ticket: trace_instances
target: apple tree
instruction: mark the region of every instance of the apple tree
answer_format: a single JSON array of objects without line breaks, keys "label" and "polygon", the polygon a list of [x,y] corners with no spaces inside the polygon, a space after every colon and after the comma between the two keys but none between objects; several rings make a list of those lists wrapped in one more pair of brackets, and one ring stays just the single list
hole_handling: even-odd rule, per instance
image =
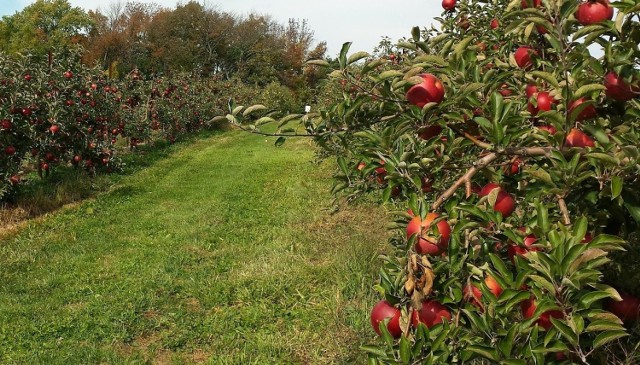
[{"label": "apple tree", "polygon": [[[560,0],[466,1],[445,0],[439,29],[414,28],[409,39],[399,43],[393,56],[374,57],[365,52],[349,53],[349,42],[343,46],[336,65],[313,59],[309,65],[334,68],[328,83],[343,89],[339,98],[316,113],[280,117],[274,114],[256,115],[261,107],[232,107],[226,118],[247,130],[261,133],[260,125],[278,123],[279,144],[288,134],[313,136],[324,156],[336,156],[335,192],[351,198],[377,190],[398,208],[398,234],[393,238],[376,286],[382,297],[372,310],[371,323],[383,341],[365,348],[371,364],[424,363],[632,363],[639,360],[640,266],[640,118],[638,66],[639,3],[633,0],[610,3],[606,0],[580,2]],[[292,119],[301,122],[298,130],[290,128]]]}]

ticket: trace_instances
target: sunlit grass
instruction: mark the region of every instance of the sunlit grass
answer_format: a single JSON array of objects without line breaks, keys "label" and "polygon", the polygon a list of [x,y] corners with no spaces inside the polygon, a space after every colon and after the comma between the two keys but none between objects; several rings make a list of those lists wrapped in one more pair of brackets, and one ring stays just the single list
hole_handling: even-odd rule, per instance
[{"label": "sunlit grass", "polygon": [[372,340],[367,311],[376,300],[371,288],[379,264],[376,258],[386,242],[385,217],[380,209],[364,206],[346,207],[331,215],[329,189],[330,166],[313,165],[313,150],[308,141],[290,141],[278,149],[263,137],[232,132],[195,141],[141,171],[121,179],[110,192],[27,225],[19,234],[0,243],[0,364],[185,363],[240,364],[337,364],[366,362],[357,347]]}]

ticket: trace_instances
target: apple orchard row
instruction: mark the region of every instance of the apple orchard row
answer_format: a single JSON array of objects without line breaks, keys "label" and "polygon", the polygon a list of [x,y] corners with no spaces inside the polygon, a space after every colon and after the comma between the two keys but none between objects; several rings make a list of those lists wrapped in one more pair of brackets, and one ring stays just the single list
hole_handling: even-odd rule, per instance
[{"label": "apple orchard row", "polygon": [[49,55],[48,59],[0,56],[0,151],[0,201],[5,193],[19,185],[23,175],[31,171],[36,171],[42,176],[46,176],[55,166],[70,165],[93,173],[97,171],[110,171],[117,167],[118,150],[133,149],[139,144],[157,140],[173,142],[182,136],[202,129],[218,110],[214,104],[215,90],[205,81],[182,76],[145,79],[135,72],[120,80],[107,79],[100,70],[86,67],[80,64],[75,54],[63,55]]}]

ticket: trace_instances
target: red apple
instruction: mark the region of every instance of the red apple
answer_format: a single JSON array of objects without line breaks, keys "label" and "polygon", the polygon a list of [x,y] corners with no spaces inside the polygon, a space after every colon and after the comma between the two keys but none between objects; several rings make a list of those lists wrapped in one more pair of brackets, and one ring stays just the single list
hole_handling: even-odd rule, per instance
[{"label": "red apple", "polygon": [[425,105],[432,102],[439,103],[443,100],[445,92],[442,82],[432,74],[422,74],[423,82],[412,86],[408,91],[406,95],[407,100],[412,104],[421,108]]},{"label": "red apple", "polygon": [[69,79],[73,77],[73,73],[69,70],[68,70],[64,72],[63,75],[64,78]]},{"label": "red apple", "polygon": [[421,191],[425,193],[428,193],[432,191],[432,182],[428,177],[424,176],[422,176],[421,179]]},{"label": "red apple", "polygon": [[606,88],[606,94],[609,98],[620,101],[627,101],[633,99],[637,94],[638,90],[634,90],[620,77],[614,72],[609,72],[604,79],[604,85]]},{"label": "red apple", "polygon": [[384,167],[380,167],[375,169],[375,173],[377,174],[376,178],[378,183],[380,184],[384,184],[385,182],[385,178],[387,174],[387,172],[385,168]]},{"label": "red apple", "polygon": [[536,127],[539,129],[545,131],[553,135],[557,133],[557,129],[554,126],[550,125],[540,125]]},{"label": "red apple", "polygon": [[605,20],[611,20],[613,16],[613,8],[609,4],[609,0],[598,0],[594,1],[590,0],[580,4],[575,14],[576,19],[583,25],[590,25],[599,23]]},{"label": "red apple", "polygon": [[22,178],[18,175],[13,175],[9,178],[9,182],[14,186],[19,184],[21,179]]},{"label": "red apple", "polygon": [[551,110],[551,106],[555,101],[548,92],[539,92],[535,97],[537,104],[537,106],[530,101],[529,100],[528,107],[528,111],[533,115],[531,116],[535,116],[541,111],[547,111]]},{"label": "red apple", "polygon": [[28,82],[28,80],[29,82],[32,78],[30,74],[26,74],[25,76],[24,74],[24,80]]},{"label": "red apple", "polygon": [[[472,304],[481,308],[481,304],[480,300],[482,296],[482,291],[476,286],[470,283],[470,287],[467,285],[464,289],[465,297],[472,302]],[[503,289],[495,279],[491,276],[487,276],[485,279],[485,283],[489,290],[495,297],[499,297],[502,293]]]},{"label": "red apple", "polygon": [[640,317],[640,299],[629,294],[625,293],[620,293],[622,301],[609,300],[606,304],[605,309],[619,317],[623,322],[636,322]]},{"label": "red apple", "polygon": [[57,133],[59,130],[59,126],[54,124],[55,125],[50,126],[49,131],[53,134]]},{"label": "red apple", "polygon": [[[586,106],[577,116],[575,120],[578,121],[595,118],[597,116],[597,112],[593,104]],[[586,97],[582,97],[569,103],[568,108],[570,114],[575,108],[587,101]]]},{"label": "red apple", "polygon": [[531,7],[540,7],[541,5],[541,0],[521,0],[521,6],[523,9]]},{"label": "red apple", "polygon": [[515,60],[518,67],[524,69],[528,69],[534,65],[530,57],[537,54],[537,51],[528,46],[521,46],[515,51],[514,56]]},{"label": "red apple", "polygon": [[[560,319],[564,317],[563,312],[556,310],[550,310],[542,313],[536,323],[545,330],[549,330],[553,326],[551,322],[551,318]],[[526,300],[520,304],[523,315],[525,319],[529,319],[533,317],[537,307],[534,297],[529,298],[531,299]]]},{"label": "red apple", "polygon": [[443,0],[442,2],[442,6],[445,10],[450,11],[455,9],[456,4],[456,0]]},{"label": "red apple", "polygon": [[499,26],[499,21],[495,18],[491,20],[490,24],[490,28],[493,29],[497,29]]},{"label": "red apple", "polygon": [[[536,247],[532,247],[537,241],[537,237],[532,234],[525,236],[523,242],[524,246],[517,245],[513,243],[508,246],[507,251],[509,259],[513,262],[515,262],[515,256],[523,256],[529,252],[536,252],[541,250]],[[524,233],[526,228],[522,227],[518,229]]]},{"label": "red apple", "polygon": [[427,299],[422,302],[422,308],[418,311],[414,311],[412,315],[412,324],[415,328],[421,323],[423,323],[429,328],[441,323],[445,320],[450,321],[452,317],[450,311],[443,305],[439,302],[435,300],[429,300]]},{"label": "red apple", "polygon": [[500,189],[494,207],[494,211],[499,212],[506,218],[512,214],[515,210],[515,202],[509,193],[503,190],[501,186],[495,183],[489,183],[482,188],[479,195],[482,197],[486,196],[490,194],[492,190],[496,189]]},{"label": "red apple", "polygon": [[431,237],[430,232],[432,224],[439,216],[437,213],[428,213],[423,222],[420,216],[416,216],[411,220],[407,226],[407,239],[411,238],[412,236],[417,235],[415,249],[419,254],[434,255],[438,255],[443,253],[447,249],[451,233],[451,229],[446,220],[440,220],[436,225],[435,229],[440,238],[437,242],[434,237]]},{"label": "red apple", "polygon": [[8,130],[12,128],[12,122],[9,120],[3,120],[0,122],[0,126],[2,127],[2,129]]},{"label": "red apple", "polygon": [[538,90],[537,85],[533,84],[528,84],[525,90],[525,92],[527,96],[528,99],[538,92]]},{"label": "red apple", "polygon": [[439,125],[435,124],[430,126],[420,128],[418,131],[418,135],[421,139],[426,140],[428,140],[440,134],[443,128]]},{"label": "red apple", "polygon": [[500,90],[498,91],[503,97],[507,97],[511,95],[512,94],[512,90],[508,88],[508,84],[502,84]]},{"label": "red apple", "polygon": [[509,166],[505,167],[505,173],[508,175],[515,175],[519,173],[520,172],[520,168],[523,163],[522,159],[518,157],[516,157]]},{"label": "red apple", "polygon": [[5,153],[8,155],[12,155],[16,153],[16,148],[13,146],[9,146],[5,148]]},{"label": "red apple", "polygon": [[580,147],[582,148],[587,147],[594,147],[595,145],[594,140],[583,132],[577,128],[574,128],[567,134],[565,143],[567,147]]},{"label": "red apple", "polygon": [[394,338],[400,338],[402,334],[402,331],[400,327],[400,323],[401,311],[385,300],[381,300],[373,307],[370,320],[373,328],[378,335],[380,335],[379,323],[387,319],[390,319],[387,325],[387,329]]}]

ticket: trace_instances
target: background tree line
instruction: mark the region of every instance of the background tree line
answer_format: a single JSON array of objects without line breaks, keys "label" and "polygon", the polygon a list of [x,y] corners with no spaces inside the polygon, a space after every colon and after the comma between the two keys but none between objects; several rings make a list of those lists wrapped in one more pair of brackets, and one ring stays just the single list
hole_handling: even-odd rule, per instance
[{"label": "background tree line", "polygon": [[268,15],[254,14],[241,16],[192,1],[169,9],[153,3],[129,2],[111,3],[106,9],[86,12],[78,7],[72,7],[67,0],[38,0],[12,16],[4,16],[0,22],[0,51],[7,53],[28,53],[45,57],[54,48],[80,45],[84,48],[83,61],[89,65],[99,64],[109,78],[119,78],[136,69],[143,75],[169,75],[180,72],[206,77],[213,76],[226,80],[236,78],[246,84],[263,87],[274,83],[287,87],[297,98],[308,99],[310,88],[314,88],[322,75],[313,66],[305,69],[304,61],[309,58],[325,58],[326,42],[314,43],[313,32],[304,21],[290,19],[288,24],[279,24]]}]

